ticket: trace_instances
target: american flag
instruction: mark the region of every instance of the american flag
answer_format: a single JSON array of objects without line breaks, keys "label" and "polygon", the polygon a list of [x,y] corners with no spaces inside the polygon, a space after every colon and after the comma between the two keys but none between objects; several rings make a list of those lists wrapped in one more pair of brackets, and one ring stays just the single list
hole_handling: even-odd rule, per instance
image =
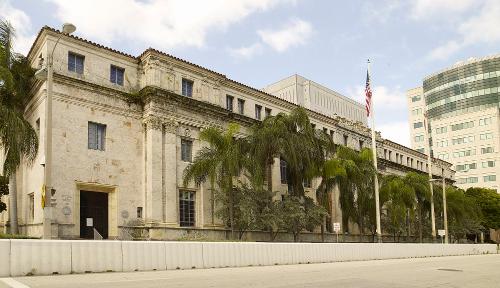
[{"label": "american flag", "polygon": [[367,117],[371,116],[370,115],[371,109],[372,93],[370,85],[370,78],[369,71],[367,71],[366,85],[365,89],[366,101],[366,107]]}]

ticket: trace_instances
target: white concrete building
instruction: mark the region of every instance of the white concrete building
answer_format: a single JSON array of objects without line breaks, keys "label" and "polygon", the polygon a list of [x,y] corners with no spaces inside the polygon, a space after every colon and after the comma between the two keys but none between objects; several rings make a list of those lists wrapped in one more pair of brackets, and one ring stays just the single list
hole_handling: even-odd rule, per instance
[{"label": "white concrete building", "polygon": [[282,99],[330,117],[335,117],[339,116],[354,122],[359,122],[367,126],[367,119],[365,105],[345,96],[313,81],[296,74],[269,85],[261,90]]},{"label": "white concrete building", "polygon": [[[138,219],[143,221],[150,239],[176,239],[194,231],[204,233],[214,239],[224,239],[225,231],[220,220],[213,216],[212,196],[207,184],[197,188],[193,183],[186,187],[182,183],[183,171],[204,144],[198,137],[200,129],[214,125],[223,128],[233,121],[241,125],[241,137],[251,125],[269,115],[291,111],[297,105],[230,79],[219,73],[153,49],[148,49],[137,57],[76,37],[66,35],[45,26],[38,35],[28,55],[33,67],[38,67],[41,58],[46,58],[60,37],[54,56],[54,73],[53,100],[51,181],[55,193],[52,198],[52,238],[92,238],[92,228],[96,228],[105,238],[120,238],[122,229]],[[44,216],[41,204],[42,188],[44,184],[44,146],[47,132],[44,125],[47,115],[45,108],[47,81],[36,80],[25,113],[26,119],[39,131],[40,145],[39,153],[33,165],[22,165],[17,172],[17,216],[21,233],[37,237],[42,236]],[[377,132],[377,145],[380,172],[403,174],[409,171],[427,172],[425,154],[384,139]],[[312,123],[333,137],[334,142],[357,149],[371,144],[370,131],[365,125],[339,117],[332,118],[308,109]],[[272,167],[272,189],[286,195],[288,188],[281,180],[279,158]],[[451,180],[454,176],[449,163],[434,158],[433,173]],[[342,215],[338,205],[338,193],[333,192],[331,201],[335,204],[330,212],[335,222],[341,222]],[[8,225],[8,212],[3,212],[0,216],[0,228]],[[313,179],[311,187],[306,189],[312,197],[320,179]],[[250,239],[267,240],[267,233],[249,235]],[[139,102],[133,95],[139,91],[148,96]]]},{"label": "white concrete building", "polygon": [[478,59],[474,58],[462,62],[424,78],[423,87],[412,89],[407,92],[412,148],[427,153],[427,147],[423,124],[423,115],[426,110],[428,115],[433,156],[452,163],[456,172],[456,185],[464,189],[471,187],[484,187],[499,190],[500,174],[500,55],[497,55]]}]

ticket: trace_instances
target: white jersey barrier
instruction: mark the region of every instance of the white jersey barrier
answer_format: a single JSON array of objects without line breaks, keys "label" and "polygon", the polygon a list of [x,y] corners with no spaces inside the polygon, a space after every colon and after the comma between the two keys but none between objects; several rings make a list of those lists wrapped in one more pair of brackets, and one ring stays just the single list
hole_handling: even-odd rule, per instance
[{"label": "white jersey barrier", "polygon": [[0,277],[99,272],[170,270],[181,269],[235,267],[336,262],[385,259],[449,256],[491,254],[498,254],[497,245],[491,244],[404,244],[388,243],[384,244],[370,243],[265,243],[243,242],[184,242],[154,241],[148,242],[128,241],[30,240],[0,240]]}]

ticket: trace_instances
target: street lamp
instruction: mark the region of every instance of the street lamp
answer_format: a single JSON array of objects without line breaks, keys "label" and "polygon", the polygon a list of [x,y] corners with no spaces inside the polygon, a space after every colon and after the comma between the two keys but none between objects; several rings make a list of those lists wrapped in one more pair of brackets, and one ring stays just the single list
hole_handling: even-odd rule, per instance
[{"label": "street lamp", "polygon": [[447,212],[446,192],[445,187],[445,178],[443,174],[443,177],[440,179],[430,179],[429,181],[431,184],[432,186],[432,182],[436,182],[440,180],[442,180],[442,188],[443,206],[443,218],[445,234],[444,237],[444,243],[447,244],[449,243],[448,232]]},{"label": "street lamp", "polygon": [[45,195],[44,217],[43,228],[43,239],[51,239],[51,224],[52,220],[51,209],[51,201],[52,191],[55,191],[52,186],[51,181],[51,171],[52,167],[51,163],[52,159],[52,101],[53,79],[53,56],[56,48],[63,35],[68,35],[72,33],[76,30],[76,26],[70,23],[64,23],[62,27],[62,32],[59,36],[50,54],[47,55],[47,63],[46,67],[41,69],[35,73],[35,77],[41,80],[47,80],[46,88],[45,115],[46,115],[45,126],[45,146],[44,144],[45,160],[43,164],[45,169],[44,178],[44,191],[49,191]]}]

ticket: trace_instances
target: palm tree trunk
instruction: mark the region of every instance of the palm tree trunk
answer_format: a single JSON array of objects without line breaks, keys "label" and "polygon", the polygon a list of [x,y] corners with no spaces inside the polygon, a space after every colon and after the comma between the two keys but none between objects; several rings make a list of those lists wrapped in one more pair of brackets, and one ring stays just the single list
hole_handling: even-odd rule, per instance
[{"label": "palm tree trunk", "polygon": [[422,206],[423,205],[419,204],[418,212],[419,222],[418,226],[419,240],[420,243],[423,243],[423,227],[422,210]]},{"label": "palm tree trunk", "polygon": [[18,223],[17,202],[17,190],[16,173],[14,172],[9,178],[9,207],[10,213],[9,211],[10,225],[10,233],[13,234],[17,234],[19,233],[18,228]]}]

